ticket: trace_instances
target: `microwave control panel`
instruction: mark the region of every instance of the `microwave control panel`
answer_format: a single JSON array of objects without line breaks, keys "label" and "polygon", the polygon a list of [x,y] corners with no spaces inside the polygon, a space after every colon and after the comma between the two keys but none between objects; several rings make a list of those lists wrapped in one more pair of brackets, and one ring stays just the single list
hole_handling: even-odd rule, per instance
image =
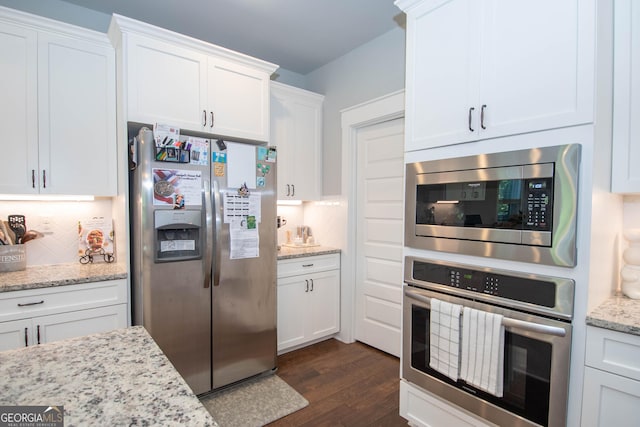
[{"label": "microwave control panel", "polygon": [[526,204],[526,209],[527,215],[525,223],[525,228],[529,230],[542,231],[547,231],[551,230],[552,215],[553,211],[552,201],[552,178],[537,178],[535,179],[525,179],[525,185],[527,197]]}]

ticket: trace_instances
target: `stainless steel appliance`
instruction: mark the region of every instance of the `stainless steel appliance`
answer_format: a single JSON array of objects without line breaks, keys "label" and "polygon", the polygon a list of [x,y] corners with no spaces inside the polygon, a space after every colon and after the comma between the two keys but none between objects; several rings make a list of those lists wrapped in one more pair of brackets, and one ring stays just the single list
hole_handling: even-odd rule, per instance
[{"label": "stainless steel appliance", "polygon": [[264,146],[212,139],[212,135],[181,132],[180,139],[169,144],[165,140],[155,141],[153,132],[140,124],[129,123],[132,146],[130,188],[130,219],[133,323],[144,326],[196,394],[201,394],[261,373],[273,371],[276,366],[276,165],[274,153]]},{"label": "stainless steel appliance", "polygon": [[[566,422],[574,288],[574,280],[541,276],[410,257],[406,257],[403,316],[402,378],[443,399],[501,426],[564,426]],[[430,367],[430,308],[432,298],[487,312],[502,314],[505,328],[504,355],[503,396],[498,397],[471,385],[461,379],[453,380]]]},{"label": "stainless steel appliance", "polygon": [[577,186],[580,155],[580,144],[566,145],[471,156],[406,164],[406,181],[405,244],[408,247],[571,267],[576,265]]}]

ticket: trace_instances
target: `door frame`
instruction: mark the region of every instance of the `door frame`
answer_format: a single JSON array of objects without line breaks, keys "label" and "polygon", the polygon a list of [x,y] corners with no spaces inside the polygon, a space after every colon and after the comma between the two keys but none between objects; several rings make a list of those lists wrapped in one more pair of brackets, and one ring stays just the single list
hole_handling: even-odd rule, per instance
[{"label": "door frame", "polygon": [[341,110],[342,136],[342,191],[343,204],[346,208],[345,246],[342,251],[341,268],[341,328],[337,338],[344,342],[350,343],[355,341],[356,268],[356,234],[349,231],[356,229],[357,211],[356,194],[357,178],[356,174],[357,166],[357,135],[360,128],[403,117],[405,116],[405,91],[402,89],[345,109]]}]

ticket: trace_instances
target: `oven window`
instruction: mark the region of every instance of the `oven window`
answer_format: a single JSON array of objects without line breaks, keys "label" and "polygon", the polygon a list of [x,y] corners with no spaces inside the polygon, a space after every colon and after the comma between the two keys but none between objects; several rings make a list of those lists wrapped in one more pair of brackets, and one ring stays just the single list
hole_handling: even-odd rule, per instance
[{"label": "oven window", "polygon": [[456,387],[464,390],[520,416],[544,426],[548,425],[552,348],[551,344],[508,332],[505,333],[504,384],[504,393],[501,399],[468,385],[461,380],[454,381],[429,367],[429,310],[420,306],[412,305],[411,344],[411,366],[416,369]]},{"label": "oven window", "polygon": [[547,231],[551,230],[551,204],[552,178],[539,178],[537,179],[509,179],[489,181],[461,182],[418,185],[416,195],[416,225],[431,225],[465,227]]}]

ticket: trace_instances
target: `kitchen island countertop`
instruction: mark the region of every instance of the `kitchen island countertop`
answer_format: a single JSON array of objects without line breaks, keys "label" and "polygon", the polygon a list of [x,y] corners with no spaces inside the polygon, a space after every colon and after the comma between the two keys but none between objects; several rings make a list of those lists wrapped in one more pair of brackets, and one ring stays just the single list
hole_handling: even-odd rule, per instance
[{"label": "kitchen island countertop", "polygon": [[82,264],[78,263],[71,263],[50,265],[30,266],[25,270],[12,272],[0,273],[0,292],[4,292],[52,287],[110,280],[123,279],[127,279],[127,269],[125,263],[104,263]]},{"label": "kitchen island countertop", "polygon": [[623,296],[615,296],[608,299],[587,315],[586,320],[587,325],[595,326],[620,332],[636,335],[640,335],[640,300],[636,300]]},{"label": "kitchen island countertop", "polygon": [[278,251],[277,259],[280,260],[304,257],[311,256],[332,254],[335,253],[339,253],[342,251],[340,249],[324,246],[312,246],[304,247],[306,246],[294,247],[286,246],[282,245]]},{"label": "kitchen island countertop", "polygon": [[64,421],[67,426],[100,425],[166,425],[217,426],[217,424],[143,327],[136,326],[123,329],[8,351],[0,352],[0,405],[13,405],[64,406]]}]

